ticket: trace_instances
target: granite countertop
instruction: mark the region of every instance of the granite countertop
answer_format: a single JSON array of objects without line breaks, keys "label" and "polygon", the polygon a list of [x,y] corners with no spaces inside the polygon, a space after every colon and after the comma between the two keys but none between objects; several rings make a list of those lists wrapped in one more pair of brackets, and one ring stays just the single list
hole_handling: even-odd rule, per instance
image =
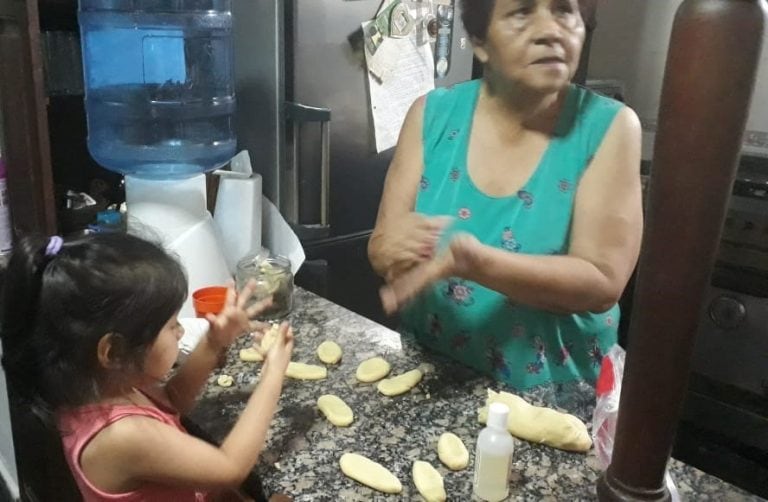
[{"label": "granite countertop", "polygon": [[[503,390],[499,383],[429,352],[399,334],[306,291],[297,289],[292,320],[296,340],[293,361],[321,364],[316,355],[316,348],[323,340],[335,340],[345,352],[340,363],[329,367],[328,378],[320,381],[286,380],[279,407],[272,425],[266,448],[256,469],[268,493],[280,492],[292,495],[296,501],[422,500],[410,477],[413,460],[429,461],[443,475],[449,500],[472,501],[472,469],[476,437],[482,427],[477,421],[477,409],[484,404],[487,388]],[[595,484],[599,475],[593,451],[586,454],[570,453],[516,439],[510,500],[596,500]],[[238,357],[239,349],[251,344],[244,336],[228,353],[226,366],[211,376],[198,407],[187,417],[215,440],[222,441],[242,410],[257,379],[259,363],[242,363]],[[684,500],[710,501],[763,500],[673,459],[670,471]],[[428,371],[421,383],[407,394],[391,398],[378,393],[374,384],[359,384],[353,375],[360,362],[379,354],[391,363],[393,375],[419,367]],[[338,463],[343,452],[358,452],[390,469],[403,483],[403,493],[396,495],[381,494],[350,479],[341,473]],[[569,384],[521,394],[529,403],[557,407],[577,416],[589,424],[594,403],[594,392],[586,384]],[[470,451],[470,466],[463,471],[451,472],[437,458],[436,441],[446,430],[458,434]],[[316,399],[327,392],[340,396],[354,411],[355,421],[347,428],[333,427],[316,409]],[[221,374],[231,375],[236,382],[231,388],[218,387],[215,379]]]}]

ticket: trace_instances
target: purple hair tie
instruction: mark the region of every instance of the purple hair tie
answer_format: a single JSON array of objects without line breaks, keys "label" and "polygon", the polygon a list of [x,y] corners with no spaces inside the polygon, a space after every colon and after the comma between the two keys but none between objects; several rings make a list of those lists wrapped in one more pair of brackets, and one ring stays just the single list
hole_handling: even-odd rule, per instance
[{"label": "purple hair tie", "polygon": [[45,252],[45,256],[51,257],[57,255],[61,248],[63,244],[63,239],[59,236],[51,236],[46,247]]}]

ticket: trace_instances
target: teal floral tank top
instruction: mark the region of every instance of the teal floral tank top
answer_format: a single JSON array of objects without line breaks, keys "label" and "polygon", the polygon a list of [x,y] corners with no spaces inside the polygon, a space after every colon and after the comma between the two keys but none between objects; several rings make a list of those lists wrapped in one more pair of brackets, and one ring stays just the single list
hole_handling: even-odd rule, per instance
[{"label": "teal floral tank top", "polygon": [[[622,104],[575,85],[570,86],[553,135],[536,169],[522,188],[513,196],[493,197],[481,192],[467,175],[468,142],[481,81],[477,80],[433,91],[427,96],[423,123],[424,170],[414,210],[425,215],[447,215],[455,217],[451,231],[471,233],[482,243],[514,253],[545,255],[567,254],[569,246],[569,235],[576,190],[580,180]],[[556,314],[513,303],[505,296],[471,281],[450,277],[433,285],[413,301],[402,313],[402,330],[424,345],[521,390],[547,383],[596,380],[603,354],[616,342],[620,311],[617,304],[604,313]]]}]

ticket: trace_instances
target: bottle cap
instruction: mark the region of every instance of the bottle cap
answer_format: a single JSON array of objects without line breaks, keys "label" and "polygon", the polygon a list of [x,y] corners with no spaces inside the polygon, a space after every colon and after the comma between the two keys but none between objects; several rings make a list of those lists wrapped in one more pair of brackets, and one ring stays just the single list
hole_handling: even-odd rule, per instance
[{"label": "bottle cap", "polygon": [[507,421],[510,410],[506,404],[495,402],[489,406],[487,426],[503,430],[507,430]]}]

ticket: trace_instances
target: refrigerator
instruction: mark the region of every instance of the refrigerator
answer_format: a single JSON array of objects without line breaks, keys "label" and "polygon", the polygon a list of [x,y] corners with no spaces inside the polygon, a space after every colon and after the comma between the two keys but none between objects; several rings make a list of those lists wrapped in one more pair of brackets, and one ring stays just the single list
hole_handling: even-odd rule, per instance
[{"label": "refrigerator", "polygon": [[[381,282],[373,272],[367,259],[366,246],[373,228],[386,174],[394,149],[377,153],[369,102],[367,70],[364,63],[362,23],[376,16],[382,0],[243,0],[233,3],[236,90],[238,103],[237,128],[239,147],[250,152],[255,171],[262,175],[264,195],[274,202],[300,237],[308,259],[296,277],[297,284],[367,317],[392,326],[395,321],[384,317],[377,295]],[[459,1],[449,0],[424,0],[422,6],[444,21],[441,34],[450,36],[448,72],[435,80],[435,86],[446,86],[471,79],[474,54],[460,19]],[[453,10],[452,21],[447,15],[446,4]]]}]

